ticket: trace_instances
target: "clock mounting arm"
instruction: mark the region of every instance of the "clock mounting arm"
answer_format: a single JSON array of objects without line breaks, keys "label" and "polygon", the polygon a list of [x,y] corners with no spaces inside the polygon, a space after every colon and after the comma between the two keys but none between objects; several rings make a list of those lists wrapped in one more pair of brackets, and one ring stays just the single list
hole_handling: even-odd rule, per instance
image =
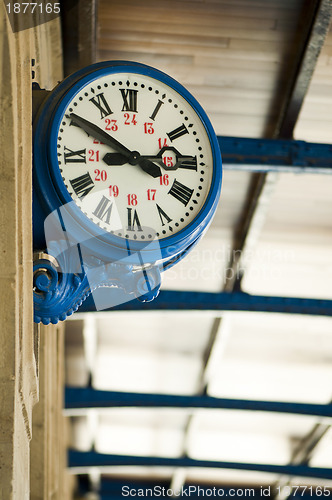
[{"label": "clock mounting arm", "polygon": [[[152,266],[139,270],[135,270],[132,265],[115,262],[106,262],[92,256],[82,260],[83,248],[68,245],[68,241],[62,240],[49,242],[48,253],[40,256],[34,260],[33,271],[34,319],[35,323],[54,324],[63,321],[77,310],[85,299],[92,294],[96,308],[104,309],[104,299],[98,295],[98,289],[116,289],[112,296],[113,303],[108,302],[108,306],[114,306],[137,298],[141,302],[149,302],[155,299],[159,294],[161,279],[159,266]],[[110,300],[106,293],[106,301]]]}]

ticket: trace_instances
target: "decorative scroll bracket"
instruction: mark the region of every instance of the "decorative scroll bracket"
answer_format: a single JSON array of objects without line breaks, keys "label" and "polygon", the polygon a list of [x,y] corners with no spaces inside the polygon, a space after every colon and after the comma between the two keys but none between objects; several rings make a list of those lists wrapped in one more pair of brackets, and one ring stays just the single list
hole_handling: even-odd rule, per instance
[{"label": "decorative scroll bracket", "polygon": [[115,288],[121,291],[116,303],[97,304],[95,298],[96,308],[100,310],[129,301],[135,298],[143,302],[149,302],[158,296],[161,280],[160,271],[157,265],[146,266],[139,268],[120,262],[114,262],[106,263],[92,256],[85,256],[80,245],[68,246],[66,241],[53,241],[48,247],[49,254],[45,254],[40,258],[34,261],[34,280],[33,284],[34,298],[34,320],[37,324],[41,322],[46,325],[50,323],[56,324],[59,320],[62,321],[75,312],[86,298],[97,289],[102,287]]}]

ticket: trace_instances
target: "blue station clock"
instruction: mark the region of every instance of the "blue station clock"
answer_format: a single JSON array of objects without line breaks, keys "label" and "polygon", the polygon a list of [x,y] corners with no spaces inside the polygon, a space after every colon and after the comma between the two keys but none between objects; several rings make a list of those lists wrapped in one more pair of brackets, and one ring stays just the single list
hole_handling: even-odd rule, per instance
[{"label": "blue station clock", "polygon": [[218,142],[208,117],[194,97],[178,82],[156,69],[134,62],[114,61],[98,63],[73,74],[58,85],[43,102],[34,121],[34,204],[34,250],[40,254],[34,263],[34,305],[36,322],[55,323],[76,311],[84,299],[97,287],[115,287],[127,295],[129,300],[135,297],[143,301],[150,301],[158,295],[160,284],[160,273],[176,263],[195,245],[210,223],[215,212],[220,195],[222,175],[221,158]]}]

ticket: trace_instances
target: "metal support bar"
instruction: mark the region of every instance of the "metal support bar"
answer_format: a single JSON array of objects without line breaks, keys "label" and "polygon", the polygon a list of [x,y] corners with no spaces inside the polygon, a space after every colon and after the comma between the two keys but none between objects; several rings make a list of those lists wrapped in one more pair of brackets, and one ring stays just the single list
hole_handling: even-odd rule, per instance
[{"label": "metal support bar", "polygon": [[303,10],[300,20],[300,33],[299,48],[290,68],[293,69],[294,74],[290,76],[287,90],[283,101],[280,105],[279,119],[275,127],[275,136],[286,138],[292,137],[295,126],[297,121],[318,60],[319,55],[324,44],[331,20],[332,12],[330,0],[309,0],[303,4]]},{"label": "metal support bar", "polygon": [[[154,310],[161,311],[174,311],[185,310],[189,311],[193,310],[200,311],[241,311],[264,312],[298,314],[326,316],[332,316],[332,300],[303,298],[259,296],[238,292],[231,293],[227,292],[216,293],[183,291],[162,291],[156,300],[147,304],[142,303],[135,300],[125,303],[113,308],[112,311],[150,311]],[[96,310],[92,297],[90,296],[83,303],[78,312],[92,312]]]},{"label": "metal support bar", "polygon": [[[280,139],[291,139],[308,88],[322,47],[327,33],[332,13],[330,0],[310,0],[303,4],[303,10],[299,17],[298,35],[294,40],[294,57],[286,57],[284,73],[288,75],[286,87],[280,92],[273,106],[280,110],[273,128],[272,137]],[[242,259],[233,259],[229,265],[233,278],[227,282],[227,291],[233,291],[240,288],[244,272],[242,264],[246,256],[255,246],[259,238],[267,212],[270,198],[277,180],[277,174],[262,172],[252,179],[252,185],[244,211],[242,219],[237,230],[237,241],[234,249],[241,251]]]},{"label": "metal support bar", "polygon": [[240,463],[234,462],[199,460],[186,457],[176,458],[157,457],[131,456],[100,454],[93,451],[86,452],[82,452],[74,450],[68,450],[68,464],[71,472],[79,474],[87,473],[93,467],[104,468],[118,466],[159,467],[212,468],[255,471],[279,474],[285,474],[300,477],[306,477],[326,479],[331,479],[332,475],[332,469],[326,468],[310,467],[306,465],[287,465],[265,464]]},{"label": "metal support bar", "polygon": [[254,172],[258,173],[277,172],[298,173],[303,174],[307,173],[328,174],[332,174],[332,144],[325,144],[311,143],[303,141],[274,139],[259,139],[219,136],[218,139],[223,161],[223,168],[226,170],[234,170]]},{"label": "metal support bar", "polygon": [[159,394],[118,392],[97,390],[90,388],[65,387],[65,408],[69,414],[75,413],[75,410],[81,410],[103,408],[128,407],[153,408],[215,409],[246,410],[283,413],[307,415],[325,417],[332,417],[332,404],[316,404],[291,402],[262,401],[219,398],[207,396],[194,396]]},{"label": "metal support bar", "polygon": [[[301,439],[297,446],[294,450],[291,457],[291,464],[308,464],[314,454],[316,447],[327,434],[331,427],[331,424],[323,421],[319,421],[305,437]],[[274,490],[276,493],[274,497],[275,500],[286,500],[290,495],[291,490],[290,490],[284,486],[292,486],[292,476],[281,476],[275,486]],[[332,405],[332,400],[329,404]]]}]

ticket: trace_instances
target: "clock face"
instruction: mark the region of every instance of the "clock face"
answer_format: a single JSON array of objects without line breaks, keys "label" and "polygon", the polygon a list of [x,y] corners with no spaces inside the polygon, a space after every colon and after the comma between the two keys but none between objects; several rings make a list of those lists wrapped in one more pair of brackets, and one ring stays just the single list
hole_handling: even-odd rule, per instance
[{"label": "clock face", "polygon": [[68,104],[62,115],[57,135],[57,159],[61,175],[68,192],[78,207],[90,220],[108,233],[132,240],[146,240],[161,239],[174,235],[189,225],[201,211],[211,188],[213,173],[213,157],[208,134],[199,116],[189,103],[175,90],[157,79],[134,73],[122,72],[103,76],[92,81],[80,90]]}]

